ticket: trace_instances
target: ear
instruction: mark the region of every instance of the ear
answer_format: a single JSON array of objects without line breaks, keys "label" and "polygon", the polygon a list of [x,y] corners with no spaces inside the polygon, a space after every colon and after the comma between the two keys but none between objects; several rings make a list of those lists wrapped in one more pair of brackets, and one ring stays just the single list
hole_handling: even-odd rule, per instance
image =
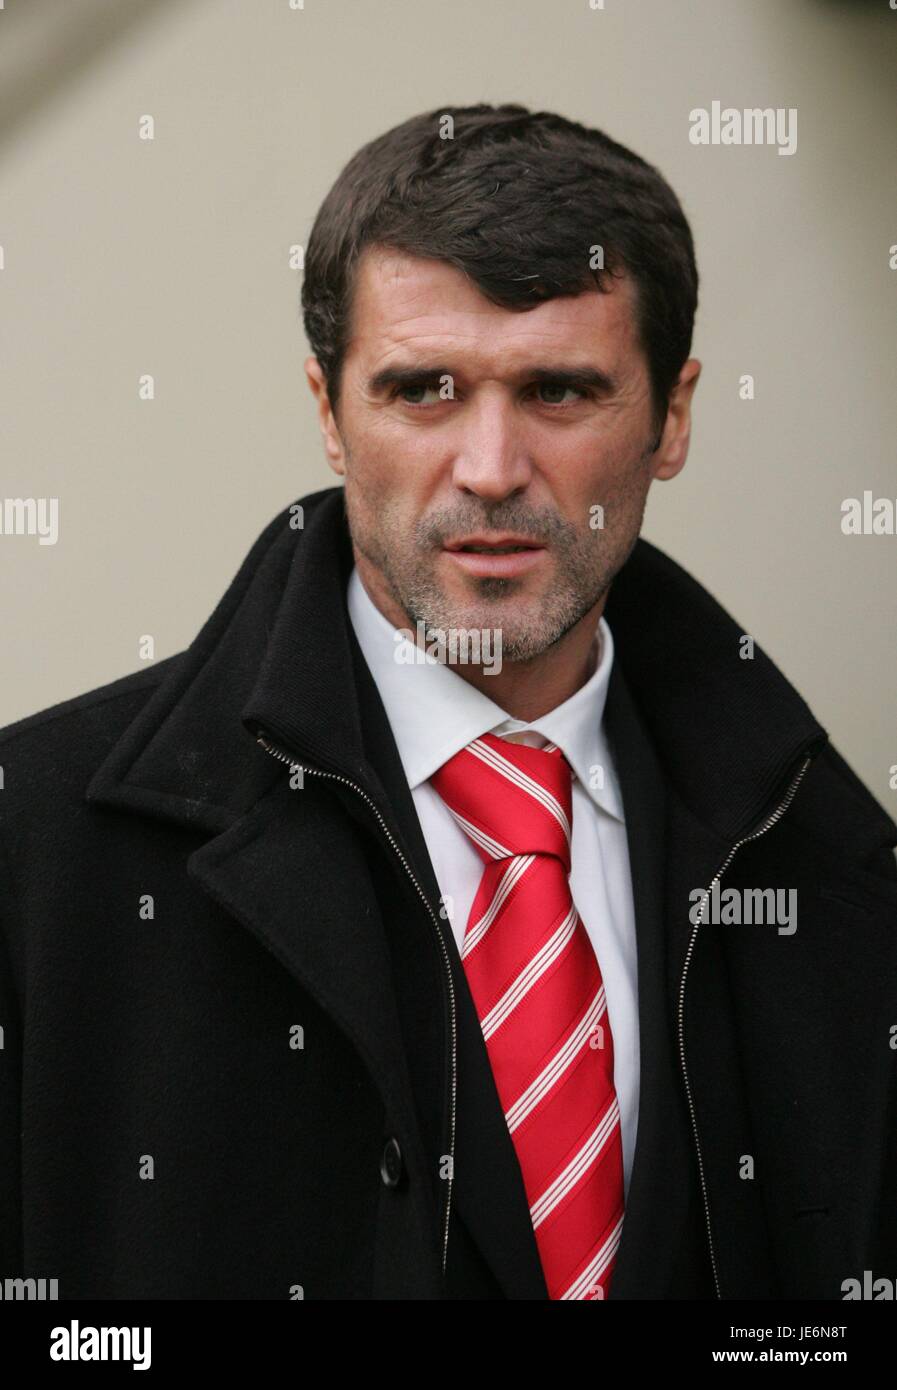
[{"label": "ear", "polygon": [[310,388],[317,401],[317,412],[325,450],[329,464],[337,474],[344,476],[346,471],[345,462],[345,451],[330,399],[323,371],[316,357],[310,356],[304,362],[304,368]]},{"label": "ear", "polygon": [[689,358],[682,367],[678,378],[670,393],[666,418],[658,447],[654,454],[651,464],[652,478],[667,480],[676,476],[685,465],[689,447],[691,427],[691,401],[701,370],[701,364],[697,359]]}]

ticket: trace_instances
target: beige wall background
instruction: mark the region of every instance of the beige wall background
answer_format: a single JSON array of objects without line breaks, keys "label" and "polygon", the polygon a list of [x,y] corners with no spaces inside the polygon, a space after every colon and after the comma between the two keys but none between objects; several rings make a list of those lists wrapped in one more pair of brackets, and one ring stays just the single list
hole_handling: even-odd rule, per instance
[{"label": "beige wall background", "polygon": [[[58,497],[60,538],[52,547],[27,536],[0,535],[2,724],[140,668],[139,637],[153,634],[157,660],[188,645],[260,529],[289,500],[336,481],[326,466],[301,365],[306,353],[298,307],[301,272],[288,268],[289,246],[305,242],[320,198],[357,146],[410,114],[444,104],[515,100],[597,125],[657,165],[677,190],[693,226],[702,281],[694,353],[703,360],[690,462],[677,480],[653,486],[644,532],[701,580],[784,669],[858,773],[894,815],[888,768],[897,761],[897,536],[843,536],[841,500],[865,492],[897,499],[897,353],[895,347],[897,272],[889,269],[889,247],[897,241],[895,166],[897,15],[887,0],[637,0],[454,0],[198,0],[6,0],[0,11],[0,371],[3,497]],[[798,108],[798,152],[787,158],[770,147],[693,147],[688,138],[690,109],[723,106]],[[138,399],[138,377],[155,376],[155,401]],[[738,399],[742,373],[756,377],[755,401]],[[154,117],[155,140],[138,139],[138,121]]]}]

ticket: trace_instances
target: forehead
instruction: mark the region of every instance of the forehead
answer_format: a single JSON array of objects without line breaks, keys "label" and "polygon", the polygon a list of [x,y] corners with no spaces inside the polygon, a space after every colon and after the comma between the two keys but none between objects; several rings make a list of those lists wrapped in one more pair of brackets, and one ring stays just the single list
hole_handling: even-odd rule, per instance
[{"label": "forehead", "polygon": [[609,293],[587,290],[578,295],[551,298],[522,313],[492,304],[466,275],[447,262],[414,256],[388,248],[368,247],[358,261],[345,362],[354,357],[366,366],[387,362],[391,356],[415,358],[436,353],[442,361],[452,350],[462,355],[472,370],[500,363],[509,372],[532,361],[535,354],[543,365],[551,354],[570,362],[619,364],[640,355],[636,326],[634,286],[628,275],[612,279]]}]

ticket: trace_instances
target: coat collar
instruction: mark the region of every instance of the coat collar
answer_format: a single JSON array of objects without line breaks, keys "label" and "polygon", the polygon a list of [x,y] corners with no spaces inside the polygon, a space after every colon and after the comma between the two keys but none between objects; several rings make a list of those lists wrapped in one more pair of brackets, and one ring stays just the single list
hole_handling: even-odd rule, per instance
[{"label": "coat collar", "polygon": [[[356,675],[363,660],[346,611],[346,587],[353,560],[342,489],[335,486],[302,498],[304,528],[294,530],[295,507],[287,508],[262,532],[219,604],[190,647],[172,664],[138,716],[120,737],[91,781],[86,797],[93,804],[125,808],[217,833],[229,826],[264,793],[279,770],[255,745],[254,732],[262,727],[301,761],[347,776],[377,798],[384,793],[364,748]],[[775,799],[801,757],[824,746],[828,736],[801,697],[759,647],[750,660],[740,657],[742,629],[701,585],[652,544],[640,538],[611,588],[605,615],[614,634],[616,656],[664,770],[685,806],[718,839],[732,842],[749,828]],[[897,829],[870,795],[867,809],[876,829]]]}]

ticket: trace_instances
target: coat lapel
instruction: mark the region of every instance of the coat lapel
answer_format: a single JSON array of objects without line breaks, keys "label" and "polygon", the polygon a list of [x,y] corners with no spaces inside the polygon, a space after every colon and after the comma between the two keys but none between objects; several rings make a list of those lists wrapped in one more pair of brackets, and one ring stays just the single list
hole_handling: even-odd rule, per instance
[{"label": "coat lapel", "polygon": [[384,939],[377,927],[378,914],[360,834],[347,828],[344,812],[334,798],[306,790],[290,790],[286,769],[265,797],[224,832],[197,849],[187,861],[187,871],[226,913],[252,932],[313,997],[354,1043],[393,1111],[408,1119],[407,1090],[400,1084],[405,1068]]}]

